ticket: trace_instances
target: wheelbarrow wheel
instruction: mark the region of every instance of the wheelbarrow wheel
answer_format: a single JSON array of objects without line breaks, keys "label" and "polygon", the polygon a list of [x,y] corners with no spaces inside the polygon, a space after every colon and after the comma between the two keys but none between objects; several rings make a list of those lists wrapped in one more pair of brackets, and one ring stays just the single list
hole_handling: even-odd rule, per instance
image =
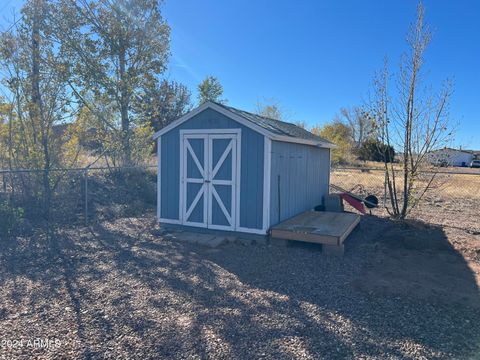
[{"label": "wheelbarrow wheel", "polygon": [[370,209],[378,206],[378,198],[374,195],[368,195],[365,199],[365,206]]}]

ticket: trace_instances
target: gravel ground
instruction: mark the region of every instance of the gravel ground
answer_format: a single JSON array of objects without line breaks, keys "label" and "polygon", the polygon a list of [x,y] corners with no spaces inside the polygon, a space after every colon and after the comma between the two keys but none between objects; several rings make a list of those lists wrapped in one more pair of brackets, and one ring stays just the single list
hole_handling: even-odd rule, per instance
[{"label": "gravel ground", "polygon": [[[402,226],[372,217],[363,218],[361,226],[348,240],[345,258],[325,257],[318,246],[294,244],[289,246],[227,244],[214,249],[181,241],[182,233],[169,234],[158,228],[151,217],[104,222],[90,229],[80,228],[58,231],[50,243],[41,235],[0,244],[0,359],[25,358],[102,358],[121,359],[198,358],[332,359],[405,358],[480,358],[480,307],[475,258],[462,254],[451,238],[461,233],[449,234],[440,229],[418,225]],[[459,242],[479,242],[478,236],[467,234]],[[40,347],[32,341],[38,338],[43,340]]]}]

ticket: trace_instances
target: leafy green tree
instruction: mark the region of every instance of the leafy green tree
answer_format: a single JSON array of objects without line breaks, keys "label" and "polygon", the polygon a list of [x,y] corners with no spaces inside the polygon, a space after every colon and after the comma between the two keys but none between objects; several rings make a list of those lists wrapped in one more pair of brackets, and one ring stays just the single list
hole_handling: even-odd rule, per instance
[{"label": "leafy green tree", "polygon": [[224,92],[223,87],[217,78],[213,76],[207,76],[198,86],[198,101],[200,105],[208,101],[216,102],[222,104],[226,104],[227,100],[222,98]]},{"label": "leafy green tree", "polygon": [[346,163],[350,161],[351,159],[352,142],[351,141],[351,129],[346,125],[341,122],[335,121],[325,125],[321,127],[317,126],[311,129],[311,132],[328,140],[332,142],[338,146],[332,150],[332,163],[337,164]]},{"label": "leafy green tree", "polygon": [[[22,17],[12,25],[10,31],[3,33],[0,38],[0,62],[2,78],[7,106],[3,107],[6,120],[0,130],[1,141],[7,146],[3,156],[10,168],[31,168],[44,170],[35,174],[21,174],[22,193],[27,198],[42,198],[44,214],[48,217],[52,193],[58,175],[51,172],[52,168],[65,165],[64,147],[69,141],[64,138],[65,134],[58,136],[54,131],[55,127],[72,119],[75,111],[69,98],[68,79],[64,70],[65,54],[50,37],[55,10],[53,4],[46,0],[28,0],[21,9]],[[41,189],[36,184],[42,184]]]},{"label": "leafy green tree", "polygon": [[154,88],[148,90],[143,98],[142,106],[143,116],[153,128],[156,132],[161,129],[191,110],[192,106],[191,101],[191,94],[187,87],[175,81],[171,81],[163,80],[159,85]]},{"label": "leafy green tree", "polygon": [[[158,0],[118,0],[113,2],[101,0],[59,0],[56,26],[52,32],[70,58],[66,66],[73,77],[71,84],[78,99],[85,105],[118,137],[118,141],[121,145],[122,161],[125,165],[132,163],[132,139],[135,126],[142,126],[143,102],[159,85],[159,77],[165,70],[168,62],[170,29],[162,17]],[[106,104],[114,116],[102,118],[102,111],[94,107],[98,104]]]},{"label": "leafy green tree", "polygon": [[393,146],[387,145],[376,139],[368,139],[363,142],[359,149],[356,152],[360,160],[369,161],[373,161],[380,162],[389,163],[394,161],[395,153]]}]

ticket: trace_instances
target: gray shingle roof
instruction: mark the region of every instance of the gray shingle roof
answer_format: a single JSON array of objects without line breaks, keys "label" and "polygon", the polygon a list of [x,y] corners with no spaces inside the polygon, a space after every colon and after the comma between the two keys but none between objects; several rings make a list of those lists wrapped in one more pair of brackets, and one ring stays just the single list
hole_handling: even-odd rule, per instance
[{"label": "gray shingle roof", "polygon": [[308,140],[316,141],[327,144],[333,144],[333,143],[304,129],[294,124],[270,118],[262,116],[228,106],[222,104],[214,103],[229,111],[244,118],[249,121],[258,125],[270,132],[279,135]]}]

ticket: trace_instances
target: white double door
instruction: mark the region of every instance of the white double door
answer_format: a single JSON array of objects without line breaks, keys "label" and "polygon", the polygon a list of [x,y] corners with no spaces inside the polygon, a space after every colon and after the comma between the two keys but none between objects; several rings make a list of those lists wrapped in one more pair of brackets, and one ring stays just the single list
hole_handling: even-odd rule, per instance
[{"label": "white double door", "polygon": [[186,225],[226,230],[235,230],[236,226],[237,176],[237,134],[188,134],[181,135],[181,157],[182,161],[181,172],[181,201],[182,223]]}]

